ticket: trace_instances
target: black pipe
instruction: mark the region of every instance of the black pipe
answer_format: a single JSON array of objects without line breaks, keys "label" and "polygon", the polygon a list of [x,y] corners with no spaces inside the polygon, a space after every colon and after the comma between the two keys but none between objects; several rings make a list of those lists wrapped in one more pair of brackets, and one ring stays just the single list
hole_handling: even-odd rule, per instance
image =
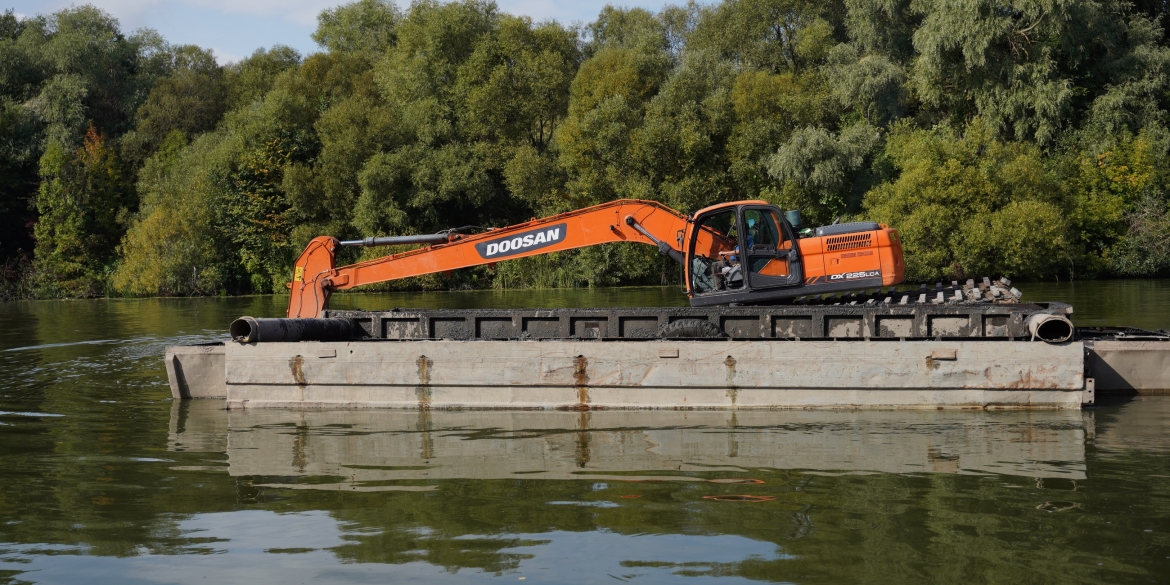
[{"label": "black pipe", "polygon": [[264,318],[242,317],[230,323],[229,332],[233,341],[244,343],[270,342],[325,341],[343,341],[355,338],[355,325],[350,319],[338,318]]},{"label": "black pipe", "polygon": [[338,243],[342,246],[362,246],[366,247],[396,245],[417,244],[432,244],[447,243],[449,239],[448,233],[437,233],[435,234],[412,235],[402,236],[380,237],[371,237],[359,240],[342,241]]}]

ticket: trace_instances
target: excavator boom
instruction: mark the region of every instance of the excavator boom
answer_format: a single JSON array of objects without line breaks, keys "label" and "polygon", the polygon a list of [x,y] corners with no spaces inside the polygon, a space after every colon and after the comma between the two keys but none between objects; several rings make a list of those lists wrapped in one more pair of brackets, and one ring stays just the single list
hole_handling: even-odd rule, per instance
[{"label": "excavator boom", "polygon": [[[687,217],[657,202],[636,200],[618,200],[600,205],[473,235],[445,234],[401,238],[380,238],[343,242],[328,236],[315,237],[296,261],[288,313],[289,318],[321,318],[333,291],[393,280],[612,242],[635,242],[653,245],[681,262],[683,256],[674,246],[680,246],[687,224]],[[378,245],[391,243],[435,243],[435,245],[341,267],[334,266],[337,248],[343,245]]]}]

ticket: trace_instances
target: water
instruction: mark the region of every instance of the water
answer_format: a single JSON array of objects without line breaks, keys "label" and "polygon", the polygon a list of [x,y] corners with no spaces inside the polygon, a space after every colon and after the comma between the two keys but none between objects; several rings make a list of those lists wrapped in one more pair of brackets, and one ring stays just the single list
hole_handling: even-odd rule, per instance
[{"label": "water", "polygon": [[1070,283],[1017,283],[1018,288],[1024,293],[1023,301],[1058,301],[1074,305],[1073,321],[1080,326],[1123,325],[1148,329],[1170,329],[1170,280],[1142,279],[1144,280],[1084,281]]},{"label": "water", "polygon": [[[223,411],[220,401],[171,402],[160,357],[166,344],[220,340],[231,317],[280,315],[283,298],[250,298],[7,303],[0,309],[0,568],[0,583],[265,583],[482,581],[586,583],[687,581],[829,583],[854,582],[1161,582],[1170,579],[1170,397],[1115,399],[1085,412],[377,412]],[[563,306],[681,304],[683,298],[673,288],[337,296],[338,308]],[[1170,285],[1156,281],[1020,287],[1031,297],[1075,302],[1077,323],[1166,327]],[[1086,306],[1093,299],[1109,299],[1110,306]]]}]

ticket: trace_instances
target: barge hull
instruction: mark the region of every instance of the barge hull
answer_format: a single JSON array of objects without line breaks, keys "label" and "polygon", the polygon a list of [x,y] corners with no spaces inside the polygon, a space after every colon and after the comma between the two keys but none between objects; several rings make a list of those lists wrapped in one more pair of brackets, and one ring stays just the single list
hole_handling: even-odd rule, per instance
[{"label": "barge hull", "polygon": [[1086,342],[1086,372],[1095,379],[1097,390],[1109,393],[1157,395],[1170,395],[1170,341],[1135,341],[1098,340]]},{"label": "barge hull", "polygon": [[1060,344],[982,341],[831,341],[725,340],[631,342],[543,341],[389,341],[229,344],[223,347],[228,408],[285,407],[371,407],[421,409],[758,409],[819,408],[1080,408],[1085,393],[1084,345],[1079,342]]}]

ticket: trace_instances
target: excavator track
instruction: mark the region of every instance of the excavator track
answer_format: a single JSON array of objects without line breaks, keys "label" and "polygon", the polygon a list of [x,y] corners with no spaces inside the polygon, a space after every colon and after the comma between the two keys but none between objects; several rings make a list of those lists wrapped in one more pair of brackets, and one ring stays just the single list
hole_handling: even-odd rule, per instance
[{"label": "excavator track", "polygon": [[880,288],[827,295],[803,296],[791,300],[791,304],[804,305],[854,305],[860,303],[875,303],[904,305],[911,304],[927,304],[984,303],[1007,304],[1019,302],[1023,294],[1019,290],[1011,286],[1011,281],[1005,278],[1001,278],[994,281],[985,277],[978,283],[972,278],[961,285],[957,280],[946,286],[941,282],[932,287],[922,283],[917,289],[893,287],[885,289]]}]

